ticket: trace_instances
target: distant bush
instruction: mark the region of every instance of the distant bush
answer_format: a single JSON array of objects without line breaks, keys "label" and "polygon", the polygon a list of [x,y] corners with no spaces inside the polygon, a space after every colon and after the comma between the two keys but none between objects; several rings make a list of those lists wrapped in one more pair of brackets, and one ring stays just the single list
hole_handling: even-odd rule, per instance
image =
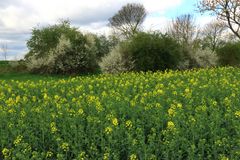
[{"label": "distant bush", "polygon": [[218,58],[217,54],[210,49],[211,48],[207,48],[205,49],[197,49],[194,55],[194,59],[195,59],[198,66],[203,68],[206,67],[211,67],[216,66],[218,62]]},{"label": "distant bush", "polygon": [[69,39],[74,39],[77,31],[77,28],[71,27],[69,21],[63,21],[58,24],[48,26],[40,28],[41,27],[32,29],[32,34],[30,39],[27,42],[27,46],[29,50],[29,53],[24,57],[27,58],[31,56],[35,56],[38,58],[40,58],[46,56],[49,52],[51,50],[57,46],[59,42],[59,38],[63,35],[65,35],[65,37]]},{"label": "distant bush", "polygon": [[224,65],[236,66],[240,66],[240,42],[229,42],[222,46],[217,49],[217,53],[219,57],[219,62],[220,64],[226,66]]},{"label": "distant bush", "polygon": [[134,61],[134,70],[139,71],[152,71],[169,69],[173,69],[177,68],[177,66],[181,58],[181,49],[179,44],[172,38],[166,35],[161,34],[157,33],[147,33],[141,32],[134,36],[127,42],[126,49],[127,54],[131,56]]},{"label": "distant bush", "polygon": [[185,49],[185,52],[183,60],[179,63],[178,68],[181,69],[201,68],[217,66],[218,64],[218,58],[217,54],[210,49],[208,48],[203,49],[200,48],[189,50],[186,51]]},{"label": "distant bush", "polygon": [[20,73],[27,72],[27,67],[25,61],[21,60],[17,61],[0,61],[0,74],[11,73]]},{"label": "distant bush", "polygon": [[[98,49],[96,45],[96,37],[90,34],[84,35],[80,32],[73,28],[67,22],[62,24],[48,27],[38,30],[33,30],[33,34],[31,38],[28,42],[28,46],[30,50],[26,57],[25,57],[28,63],[28,68],[33,72],[41,73],[62,74],[72,74],[85,73],[96,72],[98,68],[97,61],[96,62],[97,53]],[[45,36],[48,32],[49,36]],[[58,30],[57,34],[54,33]]]},{"label": "distant bush", "polygon": [[40,57],[32,56],[28,58],[29,60],[28,66],[31,71],[39,73],[43,73],[66,74],[73,74],[82,73],[95,72],[97,68],[97,63],[96,63],[94,43],[91,39],[87,38],[83,35],[79,33],[76,33],[76,35],[75,39],[70,40],[65,37],[64,35],[60,37],[58,45],[55,48],[51,49],[45,57]]},{"label": "distant bush", "polygon": [[27,72],[27,66],[25,61],[24,60],[21,60],[17,61],[9,61],[9,64],[11,68],[12,72],[20,73],[21,71],[21,73],[25,72],[23,73]]},{"label": "distant bush", "polygon": [[132,61],[131,58],[124,53],[124,49],[123,44],[120,44],[114,48],[109,54],[102,58],[102,60],[99,64],[100,68],[101,68],[102,72],[107,73],[119,73],[128,71],[132,70],[134,66]]}]

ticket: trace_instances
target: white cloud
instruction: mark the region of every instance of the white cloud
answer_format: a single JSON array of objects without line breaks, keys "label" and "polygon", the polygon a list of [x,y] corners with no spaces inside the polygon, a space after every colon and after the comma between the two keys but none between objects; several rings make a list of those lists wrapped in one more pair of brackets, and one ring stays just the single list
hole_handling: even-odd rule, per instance
[{"label": "white cloud", "polygon": [[46,24],[52,24],[56,23],[60,19],[64,19],[69,18],[76,27],[77,25],[80,29],[85,31],[106,33],[109,32],[109,28],[107,26],[108,19],[116,13],[124,4],[133,2],[142,3],[145,7],[148,12],[148,16],[144,24],[144,28],[153,30],[158,29],[162,29],[166,26],[168,19],[164,15],[167,11],[169,9],[176,7],[181,4],[182,0],[120,0],[116,1],[112,0],[55,0],[0,0],[0,39],[5,42],[9,41],[16,45],[21,46],[26,48],[25,43],[26,37],[29,37],[29,33],[31,32],[31,29],[39,24],[41,25]]},{"label": "white cloud", "polygon": [[176,6],[180,4],[182,0],[163,0],[159,1],[153,0],[121,0],[117,1],[109,0],[86,0],[68,0],[67,2],[64,0],[15,0],[16,5],[12,4],[10,6],[4,7],[0,6],[0,19],[4,26],[7,28],[23,30],[28,28],[29,29],[39,23],[52,23],[56,22],[59,18],[69,18],[77,21],[78,20],[80,24],[83,23],[84,25],[92,23],[99,21],[105,21],[121,8],[124,4],[132,2],[136,2],[141,3],[145,6],[149,14],[156,13],[164,13],[168,9]]},{"label": "white cloud", "polygon": [[208,16],[207,15],[203,16],[198,16],[197,19],[196,23],[201,27],[202,27],[207,24],[215,20],[216,20],[216,18],[212,16]]}]

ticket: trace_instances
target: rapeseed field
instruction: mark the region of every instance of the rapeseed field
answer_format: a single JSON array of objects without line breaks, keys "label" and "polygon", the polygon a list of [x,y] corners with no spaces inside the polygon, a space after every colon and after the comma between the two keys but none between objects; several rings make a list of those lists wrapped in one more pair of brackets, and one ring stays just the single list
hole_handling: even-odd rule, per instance
[{"label": "rapeseed field", "polygon": [[77,160],[98,159],[110,160],[115,159],[144,160],[167,159],[205,159],[234,160],[240,159],[240,69],[229,67],[223,68],[203,69],[184,71],[126,73],[114,75],[107,74],[59,79],[29,80],[22,81],[14,80],[0,80],[0,159],[32,160],[49,159],[73,159]]}]

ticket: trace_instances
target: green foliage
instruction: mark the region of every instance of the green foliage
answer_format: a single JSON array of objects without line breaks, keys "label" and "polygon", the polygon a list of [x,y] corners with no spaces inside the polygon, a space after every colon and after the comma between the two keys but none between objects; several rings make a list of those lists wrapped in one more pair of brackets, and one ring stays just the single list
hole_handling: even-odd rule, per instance
[{"label": "green foliage", "polygon": [[97,35],[93,35],[95,40],[96,52],[96,56],[98,60],[102,58],[104,56],[110,52],[111,44],[111,43],[106,36],[102,35],[98,36]]},{"label": "green foliage", "polygon": [[34,159],[118,159],[201,159],[239,159],[240,117],[240,88],[239,84],[240,72],[239,68],[227,68],[204,69],[189,71],[152,72],[128,73],[113,75],[108,74],[96,76],[74,77],[62,79],[46,79],[21,81],[17,80],[8,81],[0,80],[0,159],[19,159],[23,160]]},{"label": "green foliage", "polygon": [[[28,62],[28,68],[33,72],[40,73],[63,74],[79,74],[96,72],[98,68],[96,58],[105,52],[97,49],[102,46],[101,44],[96,47],[96,36],[88,34],[84,35],[75,28],[72,28],[69,23],[64,23],[62,24],[50,26],[42,29],[37,30],[33,30],[33,34],[32,38],[28,42],[28,44],[30,51],[26,58]],[[38,44],[38,41],[43,42]],[[44,49],[38,49],[42,47]],[[34,33],[37,32],[38,34]]]},{"label": "green foliage", "polygon": [[226,44],[222,46],[217,49],[217,53],[219,57],[219,62],[220,64],[226,66],[224,65],[236,66],[240,66],[240,42],[230,42],[226,43]]},{"label": "green foliage", "polygon": [[12,73],[22,73],[27,72],[27,68],[26,63],[22,60],[18,61],[0,61],[0,71],[1,77],[3,74]]},{"label": "green foliage", "polygon": [[134,69],[137,71],[152,71],[170,69],[175,69],[181,58],[181,49],[179,44],[172,38],[166,35],[161,34],[157,33],[146,33],[142,32],[133,37],[128,41],[126,43],[125,49],[127,53],[125,54],[129,54],[132,58],[134,62]]},{"label": "green foliage", "polygon": [[35,28],[32,30],[32,34],[31,38],[27,41],[27,46],[29,50],[29,53],[24,57],[27,58],[31,56],[37,56],[37,58],[41,58],[47,56],[48,56],[49,51],[57,46],[60,38],[63,34],[66,38],[70,39],[74,39],[77,31],[77,28],[74,28],[70,26],[70,22],[68,21],[61,21],[59,24],[51,25],[41,28]]}]

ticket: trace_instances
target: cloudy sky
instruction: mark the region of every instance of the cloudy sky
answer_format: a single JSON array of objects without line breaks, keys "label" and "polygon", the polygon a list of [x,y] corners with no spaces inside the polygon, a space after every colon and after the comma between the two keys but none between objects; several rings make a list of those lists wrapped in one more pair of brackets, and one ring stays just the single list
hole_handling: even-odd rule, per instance
[{"label": "cloudy sky", "polygon": [[[207,15],[201,15],[197,13],[195,5],[198,0],[0,0],[0,44],[8,44],[8,59],[21,59],[27,52],[26,41],[31,37],[31,28],[38,26],[43,26],[49,24],[54,24],[61,19],[69,19],[73,26],[79,27],[80,30],[103,34],[107,34],[111,30],[107,27],[108,19],[112,16],[125,4],[133,2],[142,3],[148,12],[148,15],[144,23],[144,28],[148,30],[160,30],[164,31],[171,19],[179,15],[189,13],[194,14],[199,25],[203,25],[212,19]],[[0,59],[4,58],[0,54]]]}]

